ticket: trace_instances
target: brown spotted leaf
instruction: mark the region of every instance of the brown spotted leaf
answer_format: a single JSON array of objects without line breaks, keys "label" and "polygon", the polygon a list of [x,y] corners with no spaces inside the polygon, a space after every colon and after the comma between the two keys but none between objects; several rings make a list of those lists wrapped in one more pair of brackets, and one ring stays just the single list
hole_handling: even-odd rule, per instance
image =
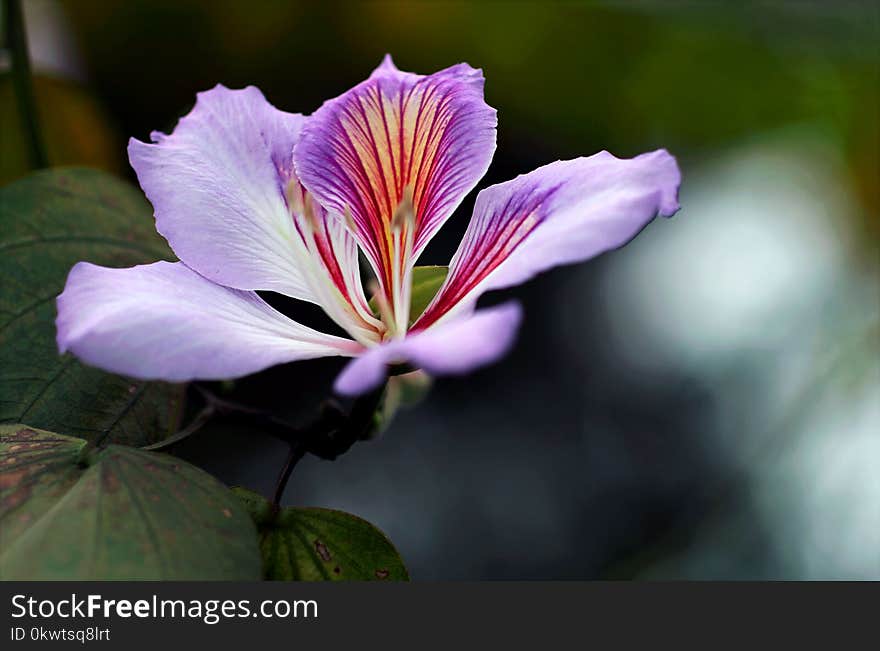
[{"label": "brown spotted leaf", "polygon": [[22,425],[0,426],[0,577],[5,580],[255,580],[260,578],[260,557],[255,528],[246,510],[233,493],[210,475],[173,457],[113,444],[97,451],[85,441]]},{"label": "brown spotted leaf", "polygon": [[59,356],[55,340],[56,297],[62,290],[69,270],[80,259],[111,267],[127,267],[173,257],[166,243],[155,231],[151,207],[137,188],[98,170],[68,168],[42,171],[0,188],[0,423],[26,422],[34,426],[79,437],[93,443],[120,443],[139,446],[157,442],[177,429],[183,395],[182,386],[155,382],[131,381],[81,364],[69,355]]},{"label": "brown spotted leaf", "polygon": [[268,501],[260,495],[249,490],[237,487],[232,489],[239,496],[247,507],[258,528],[263,565],[263,577],[268,580],[334,581],[377,580],[405,581],[410,578],[403,562],[390,540],[377,528],[365,520],[341,511],[319,508],[285,508],[275,515]]}]

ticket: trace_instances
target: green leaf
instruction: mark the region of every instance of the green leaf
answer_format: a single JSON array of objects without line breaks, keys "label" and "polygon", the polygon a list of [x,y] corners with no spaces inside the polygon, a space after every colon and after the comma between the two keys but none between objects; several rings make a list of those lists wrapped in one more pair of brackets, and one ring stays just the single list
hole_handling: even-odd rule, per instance
[{"label": "green leaf", "polygon": [[96,451],[86,441],[20,425],[0,426],[0,575],[5,580],[194,580],[201,579],[252,580],[260,578],[260,559],[255,530],[246,510],[231,491],[208,474],[176,458],[115,444]]},{"label": "green leaf", "polygon": [[[410,305],[410,326],[420,316],[436,294],[448,274],[448,266],[417,266],[413,268],[412,283],[412,289]],[[378,306],[374,298],[370,298],[369,305],[374,314],[378,314]]]},{"label": "green leaf", "polygon": [[422,314],[435,295],[446,278],[448,271],[448,266],[418,266],[413,269],[413,279],[410,310],[411,323]]},{"label": "green leaf", "polygon": [[401,558],[390,541],[380,530],[361,518],[339,511],[320,508],[285,508],[274,514],[270,503],[260,495],[249,490],[237,487],[232,490],[237,493],[247,507],[258,528],[263,562],[263,576],[268,580],[336,581],[357,580],[410,580]]},{"label": "green leaf", "polygon": [[62,290],[69,270],[80,259],[112,267],[125,267],[173,257],[163,239],[156,233],[149,204],[135,187],[97,170],[69,168],[42,171],[0,189],[0,423],[27,422],[33,426],[78,436],[96,444],[114,442],[139,446],[156,442],[177,429],[183,398],[183,386],[129,380],[81,365],[71,355],[59,356],[55,341],[55,298]]}]

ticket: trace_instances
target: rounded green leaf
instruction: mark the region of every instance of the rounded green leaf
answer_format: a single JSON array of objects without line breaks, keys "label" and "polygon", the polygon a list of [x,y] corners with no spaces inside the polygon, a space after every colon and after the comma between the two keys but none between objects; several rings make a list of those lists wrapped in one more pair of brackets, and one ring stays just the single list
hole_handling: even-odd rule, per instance
[{"label": "rounded green leaf", "polygon": [[28,422],[36,427],[78,436],[96,445],[113,442],[140,446],[156,442],[177,429],[183,398],[182,386],[129,380],[81,365],[70,355],[59,356],[55,340],[56,297],[62,290],[69,270],[80,259],[112,267],[126,267],[173,257],[165,242],[155,231],[151,208],[141,193],[129,184],[97,170],[69,168],[42,171],[0,189],[0,423]]},{"label": "rounded green leaf", "polygon": [[213,477],[189,464],[169,456],[113,444],[97,451],[85,441],[22,425],[0,426],[0,575],[5,580],[251,580],[260,579],[260,557],[254,525],[237,497]]},{"label": "rounded green leaf", "polygon": [[284,508],[275,513],[267,500],[260,495],[246,489],[236,487],[232,490],[237,493],[247,507],[258,528],[263,565],[263,577],[268,580],[335,581],[358,580],[377,580],[406,581],[410,578],[403,562],[390,540],[377,528],[365,520],[341,511],[319,508]]}]

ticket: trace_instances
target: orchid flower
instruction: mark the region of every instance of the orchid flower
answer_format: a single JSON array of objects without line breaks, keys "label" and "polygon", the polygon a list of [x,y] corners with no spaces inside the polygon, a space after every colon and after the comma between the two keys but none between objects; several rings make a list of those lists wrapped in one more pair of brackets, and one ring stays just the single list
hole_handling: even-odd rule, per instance
[{"label": "orchid flower", "polygon": [[[82,261],[73,267],[58,301],[57,340],[60,352],[70,351],[88,364],[131,377],[175,381],[236,378],[281,363],[325,356],[353,357],[336,380],[335,389],[343,395],[358,395],[380,387],[392,364],[405,363],[434,375],[463,373],[497,359],[511,347],[522,315],[517,302],[477,310],[477,299],[487,291],[516,285],[553,266],[578,262],[625,244],[655,217],[675,214],[680,175],[675,159],[663,149],[624,160],[607,153],[553,163],[479,192],[469,226],[439,289],[420,314],[410,313],[414,264],[433,236],[487,171],[496,146],[496,112],[484,102],[482,72],[462,63],[428,76],[399,71],[388,56],[366,81],[325,104],[309,117],[275,109],[255,86],[233,91],[222,86],[198,94],[196,105],[169,135],[153,132],[150,144],[131,139],[128,149],[130,162],[154,210],[157,230],[166,238],[180,262],[158,262],[126,269],[109,269]],[[322,333],[288,318],[263,300],[257,290],[276,292],[320,306],[351,338]],[[361,250],[375,275],[365,293],[359,263]]]}]

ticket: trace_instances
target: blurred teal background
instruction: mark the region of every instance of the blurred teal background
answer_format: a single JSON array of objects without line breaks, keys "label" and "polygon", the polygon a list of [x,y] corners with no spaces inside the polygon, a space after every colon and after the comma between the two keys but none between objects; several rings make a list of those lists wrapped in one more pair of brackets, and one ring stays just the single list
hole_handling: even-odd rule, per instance
[{"label": "blurred teal background", "polygon": [[[499,111],[498,152],[482,188],[550,161],[608,150],[623,157],[664,146],[678,157],[683,171],[682,210],[672,221],[653,224],[627,248],[586,264],[554,271],[506,295],[522,299],[528,316],[515,352],[502,363],[463,380],[440,380],[426,402],[401,416],[381,440],[359,446],[334,464],[309,459],[296,471],[286,501],[343,508],[375,522],[393,538],[416,578],[880,578],[880,166],[880,20],[877,3],[865,2],[350,2],[24,1],[39,101],[52,164],[85,163],[133,178],[123,155],[128,136],[145,139],[151,129],[170,131],[197,92],[220,82],[228,86],[257,85],[278,108],[308,113],[364,78],[388,51],[401,69],[427,73],[463,60],[485,70],[487,101]],[[271,485],[279,451],[270,440],[220,430],[195,437],[184,453],[227,480],[266,489]],[[240,382],[240,395],[294,413],[306,395],[325,393],[338,364],[299,363]],[[0,78],[0,183],[23,175],[26,160],[7,78]],[[429,248],[423,262],[446,263],[467,223],[472,195]]]}]

